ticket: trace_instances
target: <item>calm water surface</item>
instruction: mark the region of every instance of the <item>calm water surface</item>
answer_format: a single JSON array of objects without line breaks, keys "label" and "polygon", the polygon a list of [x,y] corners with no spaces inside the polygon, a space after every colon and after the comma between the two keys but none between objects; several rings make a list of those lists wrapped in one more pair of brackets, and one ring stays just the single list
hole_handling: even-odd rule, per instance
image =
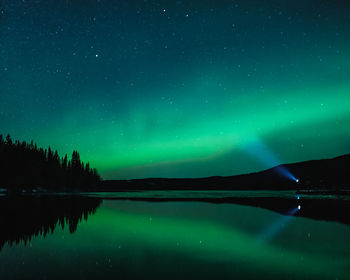
[{"label": "calm water surface", "polygon": [[[17,206],[15,210],[8,206],[2,206],[0,217],[2,233],[2,247],[0,251],[0,279],[181,279],[350,279],[350,226],[344,224],[283,215],[266,209],[235,204],[216,204],[204,202],[153,202],[91,198],[87,201],[60,197],[57,203],[54,197],[44,202],[38,198],[22,198],[30,201],[28,205],[24,202],[19,203],[33,209],[27,213],[24,206]],[[13,205],[2,196],[2,205]],[[70,205],[67,212],[62,205]],[[18,213],[13,217],[9,218],[9,213]],[[35,223],[38,212],[40,221]],[[298,209],[290,209],[290,215]],[[209,195],[203,191],[202,196]],[[17,211],[21,207],[24,212]]]}]

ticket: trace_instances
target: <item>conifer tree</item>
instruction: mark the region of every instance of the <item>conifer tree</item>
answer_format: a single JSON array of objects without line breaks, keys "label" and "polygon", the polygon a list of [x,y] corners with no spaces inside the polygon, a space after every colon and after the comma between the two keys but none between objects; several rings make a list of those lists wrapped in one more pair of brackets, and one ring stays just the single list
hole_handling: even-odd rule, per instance
[{"label": "conifer tree", "polygon": [[66,154],[63,158],[60,158],[57,149],[53,152],[50,146],[48,149],[38,148],[37,144],[31,141],[30,144],[24,141],[21,142],[16,139],[15,144],[8,133],[5,141],[0,134],[0,185],[13,190],[26,189],[41,187],[49,190],[66,189],[77,189],[81,190],[96,187],[100,179],[100,177],[95,169],[90,169],[90,164],[81,162],[79,153],[75,150],[73,151],[71,161]]}]

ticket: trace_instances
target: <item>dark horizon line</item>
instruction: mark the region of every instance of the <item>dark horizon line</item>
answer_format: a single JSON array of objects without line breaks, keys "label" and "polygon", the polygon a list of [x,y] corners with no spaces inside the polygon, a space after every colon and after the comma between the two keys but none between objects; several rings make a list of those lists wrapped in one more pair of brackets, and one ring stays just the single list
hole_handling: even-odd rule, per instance
[{"label": "dark horizon line", "polygon": [[350,153],[346,153],[339,156],[336,156],[328,158],[315,159],[286,163],[281,164],[265,169],[264,169],[257,171],[232,175],[216,175],[204,177],[178,177],[180,178],[172,177],[151,177],[128,179],[102,179],[101,182],[122,181],[155,180],[160,180],[164,179],[171,180],[199,180],[203,179],[220,178],[229,178],[233,177],[246,176],[258,174],[263,172],[267,172],[279,167],[285,167],[289,165],[308,163],[320,161],[339,159],[340,158],[350,156]]}]

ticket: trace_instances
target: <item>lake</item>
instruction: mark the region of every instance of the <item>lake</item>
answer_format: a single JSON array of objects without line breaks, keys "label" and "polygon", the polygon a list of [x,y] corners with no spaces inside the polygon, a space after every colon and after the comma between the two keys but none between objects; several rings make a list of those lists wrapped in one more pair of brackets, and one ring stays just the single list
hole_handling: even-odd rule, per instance
[{"label": "lake", "polygon": [[79,195],[30,195],[13,198],[0,196],[0,279],[210,279],[350,279],[350,227],[347,219],[348,213],[340,213],[349,206],[349,199],[330,196],[298,197],[292,192],[161,192],[99,193]]}]

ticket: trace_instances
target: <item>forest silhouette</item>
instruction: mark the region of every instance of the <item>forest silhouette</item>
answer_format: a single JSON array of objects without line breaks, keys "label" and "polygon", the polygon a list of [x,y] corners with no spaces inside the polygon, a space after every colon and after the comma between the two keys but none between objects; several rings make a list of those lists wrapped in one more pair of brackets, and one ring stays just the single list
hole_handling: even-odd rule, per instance
[{"label": "forest silhouette", "polygon": [[48,149],[39,148],[32,140],[30,143],[17,141],[13,141],[8,134],[5,140],[1,134],[0,137],[0,188],[4,188],[11,192],[17,192],[21,190],[30,190],[38,188],[55,191],[80,190],[89,190],[95,188],[100,181],[100,176],[95,168],[91,168],[89,163],[85,163],[80,160],[80,156],[77,151],[73,151],[71,159],[68,159],[67,153],[64,157],[60,157],[56,149],[54,152],[49,146]]},{"label": "forest silhouette", "polygon": [[77,196],[78,195],[62,196],[56,196],[46,195],[44,196],[6,196],[0,197],[0,252],[6,243],[11,246],[23,242],[24,246],[31,242],[33,237],[40,236],[46,237],[48,234],[52,234],[57,226],[63,228],[68,227],[72,235],[77,229],[78,225],[83,219],[87,220],[89,215],[94,214],[103,200],[97,198]]}]

